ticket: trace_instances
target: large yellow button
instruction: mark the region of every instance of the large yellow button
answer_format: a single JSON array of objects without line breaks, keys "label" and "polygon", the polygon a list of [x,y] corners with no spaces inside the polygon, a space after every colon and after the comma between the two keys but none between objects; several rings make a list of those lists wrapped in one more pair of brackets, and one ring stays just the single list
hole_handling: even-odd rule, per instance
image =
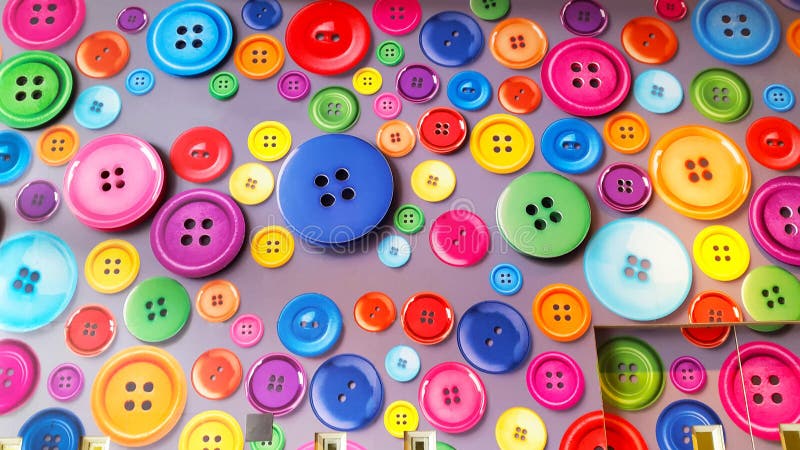
[{"label": "large yellow button", "polygon": [[374,94],[380,90],[382,86],[382,76],[376,69],[369,67],[368,67],[357,70],[353,76],[352,83],[355,90],[362,95],[370,95]]},{"label": "large yellow button", "polygon": [[534,137],[528,125],[520,119],[514,116],[506,114],[495,114],[484,118],[477,123],[472,131],[470,139],[470,149],[473,157],[479,165],[490,172],[503,174],[512,173],[521,169],[530,161],[534,152]]},{"label": "large yellow button", "polygon": [[293,236],[286,228],[280,226],[272,225],[263,228],[256,233],[251,242],[251,254],[254,260],[260,265],[267,268],[277,268],[286,264],[292,257],[294,252],[295,244]]},{"label": "large yellow button", "polygon": [[43,131],[38,140],[37,145],[37,154],[42,162],[51,166],[60,166],[65,164],[72,158],[79,148],[79,135],[75,129],[67,125],[56,125]]},{"label": "large yellow button", "polygon": [[456,184],[456,177],[455,173],[450,166],[442,161],[436,160],[428,160],[422,162],[416,166],[412,172],[411,179],[411,185],[412,189],[417,196],[423,200],[430,202],[437,202],[445,200],[451,195],[455,188]]},{"label": "large yellow button", "polygon": [[256,163],[245,163],[237,168],[231,175],[229,182],[229,189],[232,196],[237,202],[247,205],[255,205],[263,202],[267,200],[273,192],[275,184],[274,177],[270,169],[262,164]]},{"label": "large yellow button", "polygon": [[276,161],[280,159],[287,154],[291,147],[292,141],[292,137],[288,128],[282,123],[275,121],[264,121],[254,126],[249,133],[248,138],[248,147],[252,155],[260,160],[269,162]]},{"label": "large yellow button", "polygon": [[604,137],[609,146],[620,153],[627,154],[634,154],[643,150],[648,144],[650,140],[650,132],[649,127],[644,118],[633,112],[620,112],[608,118],[605,123],[604,128]]},{"label": "large yellow button", "polygon": [[390,404],[385,411],[383,420],[385,428],[393,437],[399,438],[403,438],[405,431],[416,431],[419,424],[419,415],[417,409],[409,402],[400,400]]},{"label": "large yellow button", "polygon": [[404,156],[412,151],[416,143],[416,137],[413,129],[407,122],[397,119],[384,122],[377,131],[376,138],[377,146],[381,152],[390,157],[400,157]]},{"label": "large yellow button", "polygon": [[710,278],[721,281],[732,281],[743,275],[749,266],[750,256],[748,245],[742,236],[735,230],[729,227],[721,225],[713,225],[701,230],[696,237],[693,244],[693,256],[698,267]]},{"label": "large yellow button", "polygon": [[119,292],[131,285],[138,275],[140,267],[140,257],[135,247],[127,241],[116,239],[112,239],[100,243],[92,249],[85,261],[84,271],[87,283],[97,292],[111,294]]},{"label": "large yellow button", "polygon": [[547,433],[545,425],[539,415],[529,408],[521,407],[512,407],[501,414],[496,424],[495,433],[496,442],[501,450],[544,450],[547,440]]},{"label": "large yellow button", "polygon": [[202,412],[193,417],[184,427],[179,438],[178,450],[198,450],[202,449],[213,450],[241,450],[244,446],[244,439],[242,430],[236,419],[226,412],[217,410],[211,410]]}]

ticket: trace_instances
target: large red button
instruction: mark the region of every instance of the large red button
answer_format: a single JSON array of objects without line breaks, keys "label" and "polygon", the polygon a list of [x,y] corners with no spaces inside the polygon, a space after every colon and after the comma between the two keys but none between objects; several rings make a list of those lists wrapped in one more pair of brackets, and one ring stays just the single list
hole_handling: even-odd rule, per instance
[{"label": "large red button", "polygon": [[451,108],[443,107],[435,107],[422,114],[417,125],[420,141],[423,145],[434,153],[443,154],[450,153],[456,150],[462,146],[467,136],[467,124],[465,118],[457,111]]},{"label": "large red button", "polygon": [[437,344],[447,338],[453,328],[455,321],[455,314],[449,302],[438,294],[431,292],[422,292],[413,295],[406,301],[402,309],[402,323],[403,329],[407,336],[416,342],[427,345]]},{"label": "large red button", "polygon": [[226,136],[219,130],[209,127],[195,127],[184,132],[173,142],[170,152],[170,162],[173,169],[178,176],[190,182],[201,183],[209,182],[221,176],[228,168],[232,159],[232,146]]},{"label": "large red button", "polygon": [[800,129],[788,120],[776,117],[764,117],[755,121],[748,129],[746,135],[746,143],[748,151],[754,159],[765,167],[776,170],[790,170],[800,164]]},{"label": "large red button", "polygon": [[77,355],[89,357],[98,355],[110,346],[117,332],[117,321],[111,312],[102,305],[84,305],[72,314],[65,325],[65,335],[67,347]]}]

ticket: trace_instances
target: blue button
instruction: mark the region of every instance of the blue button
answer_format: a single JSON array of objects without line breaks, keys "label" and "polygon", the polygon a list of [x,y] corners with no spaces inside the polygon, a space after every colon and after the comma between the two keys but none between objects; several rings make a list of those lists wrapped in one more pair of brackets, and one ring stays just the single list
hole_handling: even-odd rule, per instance
[{"label": "blue button", "polygon": [[383,239],[379,244],[377,250],[378,256],[381,262],[388,267],[393,268],[397,268],[406,264],[410,258],[412,249],[407,239],[398,235],[391,235]]},{"label": "blue button", "polygon": [[461,318],[458,326],[457,335],[459,348],[466,361],[475,368],[484,372],[497,374],[510,372],[519,366],[526,358],[529,352],[531,339],[528,327],[524,318],[518,311],[508,304],[496,301],[485,301],[474,305],[467,310]]},{"label": "blue button", "polygon": [[515,294],[521,289],[523,282],[523,278],[519,269],[514,265],[507,263],[502,263],[497,265],[492,269],[489,277],[491,287],[499,294],[508,296]]},{"label": "blue button", "polygon": [[308,242],[325,246],[347,243],[363,236],[377,226],[387,213],[393,197],[394,184],[391,170],[384,156],[370,144],[354,136],[338,134],[327,134],[310,139],[296,148],[285,161],[278,176],[277,193],[280,210],[287,225],[292,231]]},{"label": "blue button", "polygon": [[421,49],[427,58],[436,64],[448,67],[456,67],[466,65],[477,58],[481,52],[484,44],[484,38],[480,27],[472,17],[460,12],[446,11],[437,14],[429,18],[424,24],[420,32],[419,39]]},{"label": "blue button", "polygon": [[115,121],[121,112],[122,105],[120,96],[112,87],[104,85],[96,85],[88,88],[79,95],[75,103],[73,110],[73,114],[75,119],[78,124],[85,128],[94,130],[107,127]]},{"label": "blue button", "polygon": [[779,20],[773,9],[764,0],[700,0],[692,15],[692,27],[696,40],[704,50],[714,57],[724,62],[737,65],[750,65],[761,61],[770,56],[777,48],[781,39],[781,28]]},{"label": "blue button", "polygon": [[0,298],[0,330],[15,332],[23,332],[33,330],[48,324],[57,318],[70,302],[77,286],[78,272],[76,261],[72,251],[63,240],[51,233],[39,231],[29,231],[12,236],[0,244],[0,291],[5,292]]},{"label": "blue button", "polygon": [[766,87],[763,93],[763,99],[767,107],[777,112],[785,112],[790,110],[794,107],[796,99],[794,93],[788,86],[781,84],[773,84]]},{"label": "blue button", "polygon": [[241,12],[244,23],[250,28],[256,30],[267,30],[272,28],[279,24],[282,19],[282,9],[277,0],[249,0],[244,5]]},{"label": "blue button", "polygon": [[656,320],[671,314],[683,303],[687,296],[692,283],[692,266],[687,251],[679,239],[668,229],[657,222],[640,218],[628,218],[613,221],[602,227],[588,243],[584,256],[584,270],[588,285],[597,300],[612,312],[624,318],[639,321]]},{"label": "blue button", "polygon": [[291,300],[283,309],[278,317],[277,328],[278,337],[286,348],[291,352],[300,356],[311,357],[323,354],[336,344],[340,337],[343,323],[342,315],[337,305],[329,298],[319,293],[306,293],[298,296]]},{"label": "blue button", "polygon": [[155,84],[155,78],[153,73],[149,70],[140,68],[133,71],[126,77],[126,90],[133,95],[140,96],[149,93],[153,88]]},{"label": "blue button", "polygon": [[75,450],[79,449],[81,439],[85,432],[81,420],[71,411],[59,408],[49,408],[40,411],[30,416],[20,429],[18,434],[22,439],[22,450],[37,450],[48,449]]},{"label": "blue button", "polygon": [[421,366],[421,361],[418,353],[411,347],[404,345],[398,345],[389,350],[385,358],[385,368],[389,376],[394,380],[400,382],[408,382],[414,379],[419,373]]},{"label": "blue button", "polygon": [[602,157],[604,146],[603,139],[590,123],[585,120],[577,118],[564,118],[554,122],[545,129],[541,139],[541,152],[547,162],[555,169],[565,173],[578,174],[588,171],[595,167]]},{"label": "blue button", "polygon": [[21,133],[11,130],[4,130],[0,132],[0,185],[4,185],[12,183],[21,177],[28,167],[31,161],[31,148],[29,143]]},{"label": "blue button", "polygon": [[319,367],[311,380],[310,389],[310,402],[313,412],[324,425],[338,431],[353,431],[364,427],[371,423],[381,412],[384,393],[383,384],[375,367],[365,358],[352,354],[342,354],[330,358]]},{"label": "blue button", "polygon": [[488,104],[492,96],[492,89],[489,80],[481,73],[474,71],[464,71],[458,73],[451,78],[447,87],[447,94],[450,101],[455,107],[469,111],[479,110]]},{"label": "blue button", "polygon": [[692,426],[722,425],[720,418],[708,405],[695,400],[685,399],[676,401],[670,404],[660,413],[656,423],[656,437],[660,450],[693,450],[692,437]]},{"label": "blue button", "polygon": [[679,107],[683,100],[683,90],[680,81],[672,74],[663,70],[657,69],[652,69],[641,73],[635,80],[633,92],[636,100],[642,108],[650,112],[660,114],[670,113]]},{"label": "blue button", "polygon": [[155,65],[164,72],[177,76],[193,76],[208,72],[221,63],[230,50],[233,40],[233,27],[227,14],[219,7],[209,2],[200,0],[187,0],[176,3],[162,11],[156,17],[148,30],[147,41],[148,52]]}]

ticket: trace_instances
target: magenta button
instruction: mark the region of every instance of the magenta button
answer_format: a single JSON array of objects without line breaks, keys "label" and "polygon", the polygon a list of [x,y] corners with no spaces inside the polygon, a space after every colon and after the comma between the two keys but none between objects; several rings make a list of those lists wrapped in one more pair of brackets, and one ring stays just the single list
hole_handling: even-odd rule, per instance
[{"label": "magenta button", "polygon": [[447,433],[461,433],[472,429],[484,416],[487,406],[487,395],[483,382],[475,371],[462,363],[454,362],[445,362],[435,366],[426,373],[421,381],[418,393],[418,399],[419,405],[425,417],[434,428]]},{"label": "magenta button", "polygon": [[2,394],[0,398],[0,415],[11,412],[26,402],[33,393],[38,382],[39,374],[39,361],[31,348],[23,342],[11,339],[2,339],[0,343],[0,387]]},{"label": "magenta button", "polygon": [[235,319],[230,328],[230,337],[233,342],[240,347],[245,348],[252,347],[259,343],[263,336],[264,332],[264,328],[262,320],[258,316],[251,314],[243,314]]},{"label": "magenta button", "polygon": [[376,0],[373,6],[372,13],[372,17],[375,24],[380,30],[388,34],[397,36],[407,34],[411,32],[417,27],[421,20],[422,16],[422,9],[418,0]]},{"label": "magenta button", "polygon": [[582,398],[585,388],[585,380],[581,369],[575,360],[563,353],[557,352],[547,352],[541,354],[532,360],[527,370],[526,379],[528,389],[533,398],[544,407],[554,410],[561,410],[571,408]]},{"label": "magenta button", "polygon": [[310,92],[311,85],[309,77],[305,73],[298,71],[288,71],[279,78],[277,85],[278,93],[285,99],[291,101],[298,101],[304,99]]},{"label": "magenta button", "polygon": [[254,363],[249,371],[246,382],[246,394],[251,405],[259,411],[281,416],[293,411],[301,402],[307,389],[307,376],[300,362],[288,355],[280,353],[272,353],[264,356]]},{"label": "magenta button", "polygon": [[86,10],[84,0],[10,0],[6,5],[3,13],[2,24],[10,40],[21,47],[32,50],[48,50],[59,46],[70,40],[80,29],[84,21]]},{"label": "magenta button", "polygon": [[609,207],[620,212],[631,213],[641,209],[650,201],[652,194],[652,185],[646,172],[638,166],[632,163],[618,162],[605,167],[598,180],[596,186],[600,199]]},{"label": "magenta button", "polygon": [[81,369],[77,365],[70,363],[64,363],[54,368],[48,378],[47,387],[50,394],[55,400],[62,401],[68,401],[78,396],[82,391],[84,384],[84,375]]},{"label": "magenta button", "polygon": [[488,251],[491,238],[487,227],[482,219],[472,212],[465,210],[450,210],[439,216],[432,224],[429,239],[430,245],[433,252],[440,260],[450,265],[460,267],[470,266],[479,263]]},{"label": "magenta button", "polygon": [[699,392],[704,388],[707,381],[706,369],[698,359],[690,356],[683,356],[674,360],[670,367],[670,379],[675,387],[682,392],[689,394],[693,394]]},{"label": "magenta button", "polygon": [[399,71],[396,78],[396,88],[399,95],[410,102],[417,103],[423,103],[432,99],[438,91],[440,86],[440,82],[439,75],[430,67],[420,64],[412,64],[406,66]]},{"label": "magenta button", "polygon": [[750,204],[749,213],[750,228],[756,241],[768,254],[782,262],[796,266],[800,266],[800,177],[794,176],[783,176],[771,179],[762,185],[754,194]]}]

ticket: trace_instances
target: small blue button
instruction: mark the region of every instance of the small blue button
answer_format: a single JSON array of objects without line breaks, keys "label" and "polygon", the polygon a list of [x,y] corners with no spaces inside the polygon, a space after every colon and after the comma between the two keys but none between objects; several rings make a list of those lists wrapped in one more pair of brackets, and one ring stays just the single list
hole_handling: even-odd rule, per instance
[{"label": "small blue button", "polygon": [[241,12],[244,23],[250,28],[256,30],[267,30],[272,28],[279,24],[282,19],[282,9],[277,0],[249,0],[244,5]]},{"label": "small blue button", "polygon": [[278,317],[277,328],[278,337],[286,348],[291,352],[300,356],[311,357],[318,356],[326,352],[337,343],[341,334],[343,321],[339,307],[329,298],[319,293],[306,293],[298,296],[291,300],[283,309]]},{"label": "small blue button", "polygon": [[465,65],[476,59],[480,54],[483,48],[484,40],[483,34],[479,25],[473,18],[464,13],[452,11],[445,11],[430,17],[424,24],[420,32],[419,39],[421,50],[429,60],[438,65],[449,67],[456,67]]},{"label": "small blue button", "polygon": [[525,320],[519,312],[508,304],[496,301],[485,301],[476,304],[469,308],[461,318],[458,326],[457,335],[459,348],[466,361],[475,368],[484,372],[497,374],[510,372],[519,366],[526,358],[530,349],[530,333]]},{"label": "small blue button", "polygon": [[404,345],[398,345],[389,350],[385,358],[385,368],[389,376],[394,380],[400,382],[408,382],[414,379],[419,373],[421,366],[421,361],[418,353],[411,347]]},{"label": "small blue button", "polygon": [[590,170],[597,165],[603,154],[604,144],[601,136],[587,120],[576,118],[564,118],[554,122],[545,129],[541,139],[541,152],[547,162],[555,169],[568,174],[579,174]]},{"label": "small blue button", "polygon": [[309,398],[312,409],[317,418],[326,426],[338,431],[351,431],[363,428],[371,423],[381,412],[384,394],[383,384],[375,367],[365,358],[352,354],[342,354],[331,357],[318,368],[311,381]]},{"label": "small blue button", "polygon": [[777,112],[787,112],[793,108],[796,100],[793,91],[788,86],[781,84],[773,84],[766,87],[763,93],[763,99],[767,107]]},{"label": "small blue button", "polygon": [[22,439],[22,450],[37,450],[48,449],[79,450],[80,442],[85,432],[81,420],[71,411],[59,408],[49,408],[40,411],[30,416],[20,429],[18,434]]},{"label": "small blue button", "polygon": [[693,450],[692,437],[692,426],[722,425],[720,418],[708,405],[695,400],[685,399],[676,401],[670,404],[660,413],[656,423],[656,437],[660,450]]},{"label": "small blue button", "polygon": [[781,28],[779,20],[773,9],[764,0],[701,0],[694,10],[692,17],[692,28],[696,39],[702,48],[712,56],[724,62],[737,65],[748,65],[757,63],[770,56],[777,48],[781,39]]},{"label": "small blue button", "polygon": [[109,86],[103,85],[96,85],[88,88],[79,95],[75,103],[73,110],[73,114],[75,119],[78,124],[85,128],[94,130],[105,128],[114,122],[118,117],[121,111],[122,105],[121,99],[116,90]]},{"label": "small blue button", "polygon": [[521,289],[523,282],[523,278],[519,269],[514,265],[507,263],[502,263],[495,266],[491,271],[489,278],[491,287],[499,294],[509,296],[515,294]]},{"label": "small blue button", "polygon": [[155,84],[155,78],[153,73],[149,70],[140,68],[133,71],[126,77],[126,90],[133,95],[140,96],[149,93],[153,88]]},{"label": "small blue button", "polygon": [[455,107],[469,111],[479,110],[488,104],[492,96],[492,89],[489,80],[481,73],[474,71],[464,71],[458,73],[451,78],[447,87],[447,94],[450,101]]},{"label": "small blue button", "polygon": [[31,148],[29,143],[21,133],[11,130],[4,130],[0,132],[0,185],[4,185],[12,183],[21,177],[28,167],[31,161]]},{"label": "small blue button", "polygon": [[378,256],[381,262],[388,267],[393,268],[401,267],[407,263],[410,258],[412,249],[407,239],[399,235],[391,235],[383,239],[379,244],[377,250]]},{"label": "small blue button", "polygon": [[664,114],[672,112],[680,106],[683,100],[683,89],[678,79],[670,73],[659,69],[652,69],[641,73],[635,80],[633,92],[636,100],[642,108],[650,112],[660,114]]}]

